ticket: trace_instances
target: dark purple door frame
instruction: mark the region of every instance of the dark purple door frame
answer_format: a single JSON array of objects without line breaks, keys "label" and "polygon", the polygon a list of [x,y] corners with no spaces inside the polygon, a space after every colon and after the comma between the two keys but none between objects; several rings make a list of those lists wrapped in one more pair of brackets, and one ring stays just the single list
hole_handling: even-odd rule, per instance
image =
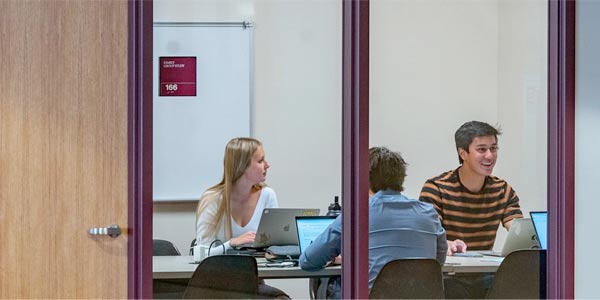
[{"label": "dark purple door frame", "polygon": [[575,25],[576,17],[575,10],[576,4],[575,0],[548,0],[549,25],[548,36],[548,177],[547,185],[549,221],[548,226],[549,239],[547,262],[547,295],[549,299],[574,299],[574,191],[575,175],[574,171],[575,151],[574,147],[575,133]]},{"label": "dark purple door frame", "polygon": [[[575,0],[549,0],[548,40],[548,181],[547,181],[549,221],[549,244],[547,270],[547,296],[551,299],[574,298],[574,177],[575,71]],[[368,224],[368,210],[364,201],[368,188],[368,118],[369,102],[368,98],[369,68],[368,56],[369,46],[369,0],[343,0],[343,105],[342,124],[343,136],[342,189],[344,222],[343,223],[343,298],[360,299],[368,298],[368,252],[367,243],[359,241],[369,238],[366,227],[358,224]]]},{"label": "dark purple door frame", "polygon": [[128,199],[128,228],[125,233],[128,237],[128,299],[152,299],[152,293],[152,128],[152,81],[153,17],[153,0],[129,0],[128,5],[128,91]]},{"label": "dark purple door frame", "polygon": [[368,299],[368,225],[368,206],[368,174],[369,106],[369,0],[343,0],[343,62],[342,70],[343,74],[342,83],[342,126],[343,130],[342,143],[342,190],[343,228],[342,266],[343,270],[342,283],[342,299]]},{"label": "dark purple door frame", "polygon": [[[575,51],[575,0],[549,0],[548,37],[548,186],[549,236],[547,297],[551,299],[574,298],[574,197]],[[343,298],[368,299],[368,243],[363,242],[368,236],[367,227],[359,224],[368,224],[367,201],[360,201],[368,196],[369,59],[369,0],[343,0],[343,107],[342,122],[343,132],[342,193],[344,214],[343,261]],[[152,298],[152,89],[152,30],[153,22],[152,1],[129,0],[129,126],[129,178],[128,279],[128,299]]]}]

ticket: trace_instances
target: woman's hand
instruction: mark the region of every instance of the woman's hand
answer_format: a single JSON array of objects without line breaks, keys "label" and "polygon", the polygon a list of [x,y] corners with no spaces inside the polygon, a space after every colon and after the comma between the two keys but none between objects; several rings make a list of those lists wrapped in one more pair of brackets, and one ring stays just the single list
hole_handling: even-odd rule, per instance
[{"label": "woman's hand", "polygon": [[254,242],[256,235],[255,231],[250,231],[230,240],[230,246],[235,247],[246,244],[251,244]]}]

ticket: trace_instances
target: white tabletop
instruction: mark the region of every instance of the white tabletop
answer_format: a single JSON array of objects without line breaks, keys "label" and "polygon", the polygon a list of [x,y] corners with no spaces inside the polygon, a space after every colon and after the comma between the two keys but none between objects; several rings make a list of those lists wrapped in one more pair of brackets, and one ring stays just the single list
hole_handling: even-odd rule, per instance
[{"label": "white tabletop", "polygon": [[[156,279],[179,278],[190,278],[198,265],[198,263],[193,263],[193,256],[153,256],[153,278]],[[257,258],[258,272],[258,276],[265,279],[274,278],[302,278],[340,275],[341,271],[341,266],[336,266],[328,267],[322,270],[313,272],[303,270],[298,267],[268,267],[264,266],[266,260],[263,258]]]},{"label": "white tabletop", "polygon": [[[193,262],[193,256],[153,256],[153,279],[181,278],[190,278],[198,265],[199,264]],[[446,273],[496,272],[503,258],[489,256],[479,257],[461,257],[447,256],[446,263],[441,270]],[[303,278],[341,275],[341,266],[328,267],[322,270],[314,272],[305,271],[297,267],[265,267],[264,264],[266,262],[264,258],[257,259],[259,277],[267,279],[272,278]]]}]

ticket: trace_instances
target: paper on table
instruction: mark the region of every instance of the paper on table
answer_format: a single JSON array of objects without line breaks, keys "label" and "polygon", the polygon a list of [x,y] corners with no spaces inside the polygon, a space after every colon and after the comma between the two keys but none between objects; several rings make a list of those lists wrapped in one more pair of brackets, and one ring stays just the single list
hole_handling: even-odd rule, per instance
[{"label": "paper on table", "polygon": [[502,262],[503,258],[502,257],[499,257],[495,258],[484,258],[480,259],[480,261],[487,262]]}]

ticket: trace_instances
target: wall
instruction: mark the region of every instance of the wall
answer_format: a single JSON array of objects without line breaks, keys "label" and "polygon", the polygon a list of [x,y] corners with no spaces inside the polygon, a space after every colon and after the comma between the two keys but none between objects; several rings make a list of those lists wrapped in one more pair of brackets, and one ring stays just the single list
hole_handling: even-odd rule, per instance
[{"label": "wall", "polygon": [[[501,1],[380,0],[371,2],[370,79],[370,145],[384,145],[401,152],[409,164],[405,187],[408,196],[417,197],[423,183],[427,178],[458,166],[453,137],[454,131],[465,121],[476,119],[500,124],[505,133],[499,139],[501,150],[495,173],[509,181],[520,195],[525,212],[546,208],[546,14],[546,1],[536,0],[529,1],[505,0]],[[268,160],[272,166],[267,182],[276,190],[281,207],[319,207],[323,212],[341,189],[341,1],[329,0],[277,0],[233,1],[154,0],[155,21],[229,21],[252,20],[255,25],[255,58],[253,120],[253,135],[263,141]],[[194,235],[194,203],[164,203],[154,205],[154,235],[175,241],[180,248],[188,247]],[[287,280],[273,284],[289,292],[293,298],[308,298],[305,280]],[[503,242],[504,232],[501,228],[498,241]]]},{"label": "wall", "polygon": [[[543,0],[503,0],[498,2],[499,11],[498,58],[498,98],[497,103],[498,115],[497,119],[503,130],[500,140],[500,157],[494,174],[508,180],[520,197],[522,210],[528,219],[529,211],[546,210],[547,204],[547,30],[547,2]],[[495,248],[501,246],[506,234],[506,230],[500,229]]]},{"label": "wall", "polygon": [[594,279],[600,268],[600,261],[595,258],[600,247],[597,237],[597,213],[600,208],[600,204],[596,188],[600,179],[598,171],[600,167],[600,159],[598,155],[600,151],[600,139],[598,139],[598,128],[600,128],[600,88],[598,84],[600,80],[600,61],[597,54],[600,53],[600,39],[597,33],[600,22],[597,17],[600,13],[600,1],[581,0],[577,2],[576,45],[576,72],[575,145],[575,275],[575,299],[600,299],[600,294]]},{"label": "wall", "polygon": [[404,1],[388,0],[371,2],[370,55],[370,144],[387,146],[402,153],[409,164],[405,184],[405,194],[417,198],[425,180],[440,173],[457,167],[458,163],[453,137],[456,129],[466,121],[476,119],[497,122],[498,50],[498,11],[495,1],[470,1],[466,2],[432,1]]},{"label": "wall", "polygon": [[281,207],[318,207],[324,213],[334,196],[341,194],[341,56],[341,1],[257,1],[255,16],[256,28],[255,49],[256,53],[254,135],[264,142],[266,151],[272,166],[268,181],[276,190]]},{"label": "wall", "polygon": [[[481,120],[500,125],[504,133],[499,138],[500,152],[494,174],[507,180],[518,193],[524,213],[528,215],[529,210],[546,210],[546,169],[547,119],[546,98],[547,6],[545,1],[522,1],[514,0],[492,1],[418,1],[383,0],[371,2],[370,95],[370,145],[384,145],[401,152],[409,164],[404,190],[409,196],[417,197],[425,180],[444,171],[456,168],[458,164],[453,135],[456,129],[463,123],[470,120]],[[501,247],[507,232],[500,227],[495,248]]]}]

